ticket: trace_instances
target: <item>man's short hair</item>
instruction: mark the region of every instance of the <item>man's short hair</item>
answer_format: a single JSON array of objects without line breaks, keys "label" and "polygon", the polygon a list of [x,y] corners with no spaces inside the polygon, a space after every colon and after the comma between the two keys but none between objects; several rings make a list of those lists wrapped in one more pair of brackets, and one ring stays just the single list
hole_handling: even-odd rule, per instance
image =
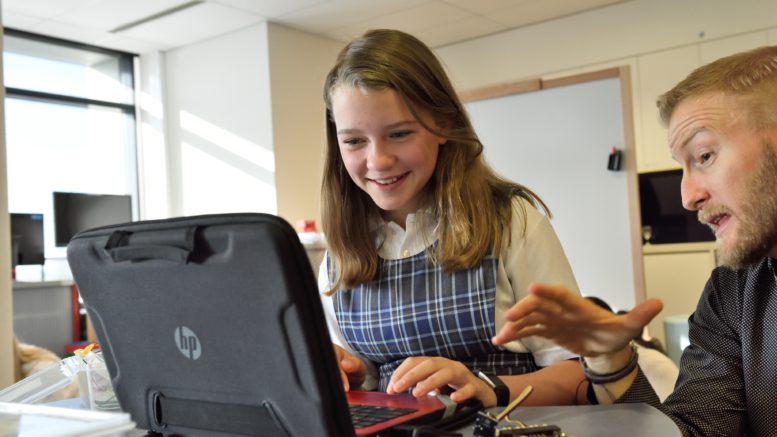
[{"label": "man's short hair", "polygon": [[677,105],[684,99],[710,93],[722,93],[737,98],[748,112],[748,122],[753,123],[753,128],[760,130],[777,124],[777,46],[766,46],[725,57],[698,68],[669,91],[660,96],[657,101],[661,121],[667,126]]}]

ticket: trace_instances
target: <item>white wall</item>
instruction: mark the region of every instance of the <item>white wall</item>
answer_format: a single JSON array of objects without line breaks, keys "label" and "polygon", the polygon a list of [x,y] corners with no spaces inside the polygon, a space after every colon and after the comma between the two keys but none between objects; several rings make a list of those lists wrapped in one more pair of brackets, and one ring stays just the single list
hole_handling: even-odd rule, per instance
[{"label": "white wall", "polygon": [[[630,178],[636,178],[634,163],[624,163],[623,171],[608,171],[605,164],[614,144],[630,153],[632,144],[624,144],[623,103],[620,77],[611,78],[473,101],[466,104],[474,127],[485,146],[484,155],[495,170],[509,179],[518,180],[533,190],[551,207],[553,226],[564,249],[580,289],[593,292],[616,308],[630,308],[645,295],[641,281],[641,257],[634,262],[633,256],[640,245],[636,227],[630,226]],[[593,214],[589,211],[606,211],[606,214]]]},{"label": "white wall", "polygon": [[[343,43],[275,25],[264,23],[165,53],[155,68],[165,79],[160,94],[165,96],[164,122],[167,132],[156,133],[167,139],[166,153],[160,154],[159,148],[149,148],[141,161],[143,176],[141,187],[147,198],[144,218],[229,211],[260,211],[277,213],[292,223],[304,218],[318,219],[324,108],[321,99],[321,82]],[[675,166],[666,151],[664,130],[658,123],[654,107],[655,97],[694,68],[713,57],[777,40],[777,2],[762,0],[635,0],[436,49],[458,89],[464,90],[531,77],[556,77],[618,65],[631,65],[637,162],[640,172]]]},{"label": "white wall", "polygon": [[314,35],[271,24],[269,28],[269,50],[272,105],[273,142],[276,160],[276,186],[278,197],[278,214],[294,224],[301,219],[315,219],[320,229],[320,191],[325,139],[325,107],[322,94],[324,78],[334,63],[337,54],[345,43],[319,37]]},{"label": "white wall", "polygon": [[655,108],[655,98],[687,75],[694,68],[722,56],[761,45],[777,43],[777,2],[770,0],[632,0],[614,5],[441,48],[437,50],[458,89],[465,90],[532,77],[556,77],[621,65],[630,65],[632,73],[632,91],[634,103],[634,123],[638,170],[645,171],[676,167],[666,148],[665,130],[659,124]]},{"label": "white wall", "polygon": [[165,58],[162,52],[153,52],[140,55],[137,68],[138,76],[135,84],[138,96],[137,105],[137,141],[139,208],[139,219],[158,219],[172,216],[171,199],[171,163],[169,155],[165,110]]},{"label": "white wall", "polygon": [[168,142],[170,210],[172,215],[185,215],[245,211],[276,213],[275,178],[267,39],[267,23],[262,23],[235,32],[167,52],[165,58],[165,113]]},{"label": "white wall", "polygon": [[675,47],[777,26],[777,2],[770,0],[632,0],[610,6],[441,48],[436,50],[447,65],[456,84],[463,89],[551,73]]},{"label": "white wall", "polygon": [[[293,223],[302,218],[318,218],[324,108],[321,99],[321,82],[342,43],[275,25],[265,23],[165,53],[164,61],[168,152],[169,205],[171,215],[232,211],[273,211]],[[777,41],[777,2],[770,0],[634,0],[436,49],[458,89],[464,90],[531,77],[555,77],[620,65],[631,66],[638,170],[647,171],[675,166],[665,148],[665,132],[656,119],[654,98],[700,64],[732,52]],[[145,189],[158,194],[153,184]]]},{"label": "white wall", "polygon": [[[273,24],[263,23],[228,34],[167,52],[162,57],[144,55],[141,90],[149,105],[142,105],[143,152],[141,158],[142,190],[146,197],[144,218],[155,218],[160,216],[245,211],[267,212],[280,215],[293,224],[300,219],[319,219],[319,207],[322,147],[324,139],[324,107],[321,90],[325,75],[343,43]],[[164,109],[154,111],[158,96],[164,96]],[[161,85],[154,85],[156,75],[166,78]],[[158,146],[166,141],[167,148],[164,154]]]}]

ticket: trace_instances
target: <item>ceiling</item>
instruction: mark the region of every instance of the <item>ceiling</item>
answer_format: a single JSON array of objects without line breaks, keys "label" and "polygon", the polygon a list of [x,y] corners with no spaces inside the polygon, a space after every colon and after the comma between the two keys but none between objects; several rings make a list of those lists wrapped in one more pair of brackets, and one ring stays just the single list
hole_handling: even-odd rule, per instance
[{"label": "ceiling", "polygon": [[345,42],[371,28],[394,28],[413,33],[433,48],[622,2],[627,0],[1,0],[3,25],[7,27],[135,53],[167,50],[207,39],[261,22],[269,21]]}]

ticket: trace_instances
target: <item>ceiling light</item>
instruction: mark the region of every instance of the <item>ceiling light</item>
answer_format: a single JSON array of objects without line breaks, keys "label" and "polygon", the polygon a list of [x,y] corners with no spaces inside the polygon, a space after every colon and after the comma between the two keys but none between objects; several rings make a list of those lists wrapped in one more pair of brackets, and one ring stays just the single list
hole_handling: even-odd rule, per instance
[{"label": "ceiling light", "polygon": [[204,0],[192,0],[171,8],[159,12],[135,21],[121,25],[108,31],[111,33],[118,33],[160,18],[173,14],[182,10],[187,9],[205,2]]}]

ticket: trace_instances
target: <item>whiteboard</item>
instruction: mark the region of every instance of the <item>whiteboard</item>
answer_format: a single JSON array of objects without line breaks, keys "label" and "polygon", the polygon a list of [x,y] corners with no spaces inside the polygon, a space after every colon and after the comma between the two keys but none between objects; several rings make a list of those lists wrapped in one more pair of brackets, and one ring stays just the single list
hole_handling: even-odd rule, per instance
[{"label": "whiteboard", "polygon": [[628,198],[627,171],[607,171],[607,158],[613,147],[624,149],[624,133],[620,77],[614,77],[535,91],[469,102],[466,106],[476,131],[482,141],[486,160],[498,173],[535,191],[548,205],[553,215],[551,222],[558,235],[583,294],[601,297],[616,309],[631,309],[635,304],[635,295],[644,295],[641,290],[636,290]]}]

